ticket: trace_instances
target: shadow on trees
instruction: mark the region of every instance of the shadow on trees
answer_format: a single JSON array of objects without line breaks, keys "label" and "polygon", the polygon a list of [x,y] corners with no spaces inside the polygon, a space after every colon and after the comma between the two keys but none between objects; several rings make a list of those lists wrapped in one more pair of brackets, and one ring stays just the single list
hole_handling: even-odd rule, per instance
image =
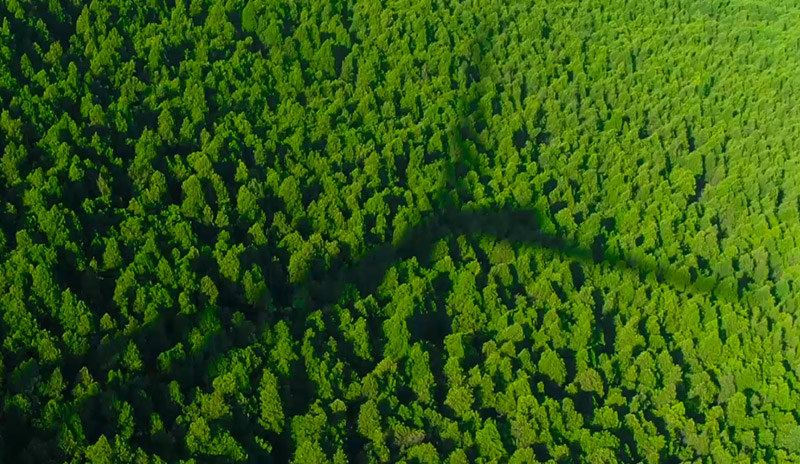
[{"label": "shadow on trees", "polygon": [[[695,279],[688,279],[670,268],[646,263],[607,250],[606,241],[610,231],[600,231],[589,247],[583,247],[557,234],[543,231],[541,213],[512,207],[481,210],[463,208],[457,180],[475,162],[466,156],[467,150],[463,146],[454,148],[450,162],[445,167],[449,185],[433,203],[445,206],[431,213],[396,243],[377,244],[361,257],[353,257],[346,250],[328,266],[315,265],[306,282],[290,285],[286,268],[279,264],[289,262],[284,250],[262,250],[272,256],[283,256],[278,262],[269,263],[264,272],[271,297],[263,309],[241,304],[241,297],[220,295],[222,305],[219,310],[225,328],[233,312],[240,311],[248,316],[250,328],[241,332],[234,328],[217,333],[198,350],[164,370],[158,368],[158,354],[183,341],[201,315],[162,314],[152,323],[130,334],[97,343],[97,349],[82,357],[74,356],[62,360],[66,380],[71,381],[82,366],[88,366],[92,373],[104,372],[116,364],[130,340],[141,348],[144,370],[86,400],[77,411],[83,416],[87,441],[92,444],[100,435],[114,430],[112,414],[99,414],[111,410],[115,398],[135,404],[136,424],[148,424],[150,411],[166,413],[165,424],[173,420],[180,412],[170,403],[167,385],[172,379],[178,381],[185,396],[196,387],[207,388],[212,384],[207,368],[230,350],[255,344],[268,327],[282,319],[289,325],[295,340],[302,340],[308,316],[321,309],[327,336],[333,337],[340,346],[347,346],[331,308],[348,292],[357,291],[360,296],[375,294],[390,266],[407,259],[429,260],[434,243],[442,239],[461,235],[473,238],[487,235],[514,244],[547,249],[569,261],[574,285],[579,288],[587,280],[582,267],[604,265],[633,275],[638,279],[650,275],[677,290],[692,293],[708,293],[708,288],[695,285]],[[434,284],[434,301],[409,321],[413,339],[429,343],[433,373],[441,373],[444,365],[443,340],[450,328],[450,319],[445,310],[444,297],[450,289],[447,282]],[[31,417],[11,413],[0,420],[0,436],[4,437],[2,462],[60,462],[63,458],[55,446],[37,451],[35,459],[20,457],[39,447]],[[291,380],[283,382],[281,394],[287,416],[305,413],[316,387],[308,377],[301,362],[295,362]],[[615,324],[610,312],[604,311],[601,293],[595,290],[595,319],[600,326],[594,341],[598,350],[613,353]],[[182,443],[152,441],[147,434],[136,434],[130,444],[158,454],[169,462],[176,462],[188,454]],[[362,454],[366,442],[357,431],[357,416],[354,409],[347,417],[348,441],[346,448],[355,459]],[[289,430],[271,436],[274,449],[271,459],[277,462],[289,461],[293,447]],[[233,432],[247,448],[253,463],[261,454],[244,426],[237,426]],[[475,121],[467,115],[453,131],[462,143],[474,133]],[[373,348],[381,343],[381,319],[375,316],[368,323]],[[540,134],[533,140],[526,134],[519,134],[515,143],[548,143],[549,134]],[[443,403],[447,391],[440,380],[433,394],[438,405]],[[254,419],[234,409],[234,422],[253,425]],[[487,73],[482,64],[469,67],[474,82]],[[370,363],[352,362],[353,369],[362,376],[369,372]],[[100,287],[97,276],[85,276],[85,287]],[[566,395],[560,387],[547,383],[548,394]],[[621,439],[628,447],[634,447],[633,440],[627,436]],[[591,410],[590,400],[583,400],[579,407]],[[180,426],[173,425],[174,436],[180,439]],[[468,98],[463,106],[466,111],[474,106]],[[102,307],[102,294],[92,300]],[[250,385],[258,385],[258,380],[253,378]],[[270,236],[269,244],[279,242]]]},{"label": "shadow on trees", "polygon": [[[363,296],[374,293],[382,281],[387,270],[397,262],[415,257],[424,261],[430,255],[433,245],[441,239],[459,235],[471,237],[489,236],[515,244],[548,249],[568,260],[575,280],[585,280],[581,265],[605,265],[623,272],[636,274],[637,279],[650,275],[654,276],[658,282],[668,285],[678,291],[694,294],[708,293],[707,288],[699,288],[669,267],[649,264],[604,250],[605,239],[601,234],[597,236],[592,247],[586,248],[570,242],[560,236],[543,232],[540,226],[540,215],[533,211],[523,211],[509,208],[504,210],[447,210],[436,213],[408,233],[397,246],[388,243],[375,247],[353,265],[335,264],[323,279],[313,279],[293,289],[287,286],[281,289],[281,294],[272,294],[277,306],[289,308],[300,292],[308,295],[312,306],[319,308],[336,301],[339,294],[348,286],[354,286]],[[598,294],[595,301],[601,305]]]},{"label": "shadow on trees", "polygon": [[[390,267],[401,261],[416,258],[424,264],[430,255],[434,244],[441,239],[461,235],[474,238],[484,235],[521,245],[545,248],[579,266],[605,265],[635,275],[636,280],[651,273],[660,281],[683,292],[699,292],[668,268],[649,266],[597,248],[604,240],[599,236],[592,248],[580,247],[559,236],[543,232],[540,226],[541,218],[536,212],[511,209],[486,211],[476,210],[459,210],[454,208],[434,213],[413,229],[397,244],[386,243],[375,247],[350,265],[345,258],[333,263],[330,268],[298,285],[288,285],[288,276],[277,268],[270,274],[273,308],[262,322],[252,328],[250,337],[235,336],[231,333],[219,333],[198,351],[175,363],[167,372],[150,371],[129,381],[125,387],[113,392],[118,397],[134,396],[145,390],[151,398],[165,398],[163,381],[177,380],[185,393],[190,393],[192,386],[211,386],[206,367],[232,349],[248,346],[267,328],[279,320],[287,321],[295,340],[302,340],[308,317],[314,311],[321,310],[326,329],[325,334],[337,340],[339,347],[348,345],[339,331],[336,315],[331,309],[346,293],[356,291],[362,296],[376,293]],[[442,341],[449,331],[450,319],[445,310],[444,297],[450,289],[447,283],[440,283],[431,305],[414,315],[409,322],[413,341],[423,340],[428,344],[433,371],[441,373],[444,360]],[[315,387],[298,362],[290,381],[285,384],[282,392],[287,416],[307,412],[307,399],[314,396]],[[614,322],[609,312],[602,310],[602,297],[596,292],[598,336],[595,340],[596,349],[609,353],[614,349]],[[175,335],[165,330],[166,321],[162,320],[135,335],[140,346],[149,346],[155,336],[175,340]],[[352,442],[347,449],[358,450],[366,443],[357,432],[357,415],[349,415],[348,420]],[[376,316],[369,320],[369,329],[373,347],[381,345],[382,319]],[[291,453],[292,447],[290,433],[275,435],[275,453]],[[372,363],[355,362],[350,365],[360,377],[368,373]],[[443,401],[446,391],[442,385],[435,389],[434,395],[437,402]],[[549,384],[548,392],[562,398],[566,395],[561,388]],[[581,267],[570,265],[576,280],[585,279]],[[151,449],[165,458],[171,457],[167,449]],[[102,356],[114,356],[113,352],[123,348],[125,343],[115,343],[116,349]],[[291,457],[274,454],[276,461]],[[625,442],[632,446],[634,442],[627,436]],[[251,308],[238,308],[243,311],[253,312]],[[140,443],[146,451],[149,444]],[[164,346],[164,342],[156,341],[156,345]]]}]

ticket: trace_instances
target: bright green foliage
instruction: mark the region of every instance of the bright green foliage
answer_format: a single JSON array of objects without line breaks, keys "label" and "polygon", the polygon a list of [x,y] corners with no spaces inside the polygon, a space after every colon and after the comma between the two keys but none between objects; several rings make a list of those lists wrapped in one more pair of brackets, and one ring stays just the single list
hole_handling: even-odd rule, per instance
[{"label": "bright green foliage", "polygon": [[800,111],[794,97],[800,87],[800,19],[794,3],[782,0],[590,1],[319,0],[69,1],[10,0],[0,6],[0,461],[11,463],[397,462],[416,463],[800,462],[800,343],[797,239],[800,235]]},{"label": "bright green foliage", "polygon": [[260,417],[260,423],[268,430],[273,430],[279,433],[282,431],[284,418],[281,399],[278,393],[277,377],[265,368],[259,389]]},{"label": "bright green foliage", "polygon": [[408,384],[422,403],[428,403],[432,400],[431,391],[435,384],[435,379],[430,369],[429,357],[429,353],[423,350],[419,344],[415,344],[411,349],[408,356],[407,367],[407,374],[409,377]]},{"label": "bright green foliage", "polygon": [[546,349],[542,354],[538,366],[538,370],[545,375],[558,384],[562,385],[566,378],[566,369],[564,361],[554,350]]},{"label": "bright green foliage", "polygon": [[480,456],[484,458],[485,462],[496,462],[506,456],[506,452],[503,446],[499,432],[494,421],[490,419],[485,422],[483,427],[475,434],[475,440]]},{"label": "bright green foliage", "polygon": [[122,263],[122,259],[121,257],[118,243],[116,239],[112,237],[107,241],[105,250],[103,256],[103,263],[105,269],[113,269],[119,267]]},{"label": "bright green foliage", "polygon": [[92,464],[112,464],[114,461],[114,452],[105,435],[101,435],[97,442],[86,449],[86,459]]},{"label": "bright green foliage", "polygon": [[124,353],[122,362],[124,366],[128,369],[133,371],[140,370],[143,365],[137,345],[130,341]]}]

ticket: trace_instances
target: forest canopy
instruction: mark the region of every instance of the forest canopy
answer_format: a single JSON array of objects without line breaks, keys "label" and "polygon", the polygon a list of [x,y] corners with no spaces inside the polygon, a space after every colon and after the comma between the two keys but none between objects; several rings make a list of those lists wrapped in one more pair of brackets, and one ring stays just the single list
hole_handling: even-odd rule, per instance
[{"label": "forest canopy", "polygon": [[800,199],[800,108],[792,97],[800,92],[800,11],[789,1],[701,0],[478,1],[278,0],[5,0],[0,9],[0,464],[51,463],[472,463],[787,463],[800,461],[800,293]]}]

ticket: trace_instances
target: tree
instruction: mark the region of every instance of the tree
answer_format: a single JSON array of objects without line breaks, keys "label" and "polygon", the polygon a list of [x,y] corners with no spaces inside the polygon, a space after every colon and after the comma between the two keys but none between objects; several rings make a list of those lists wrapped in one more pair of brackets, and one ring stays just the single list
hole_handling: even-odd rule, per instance
[{"label": "tree", "polygon": [[174,133],[174,129],[175,123],[169,108],[165,106],[158,115],[158,134],[163,141],[172,142],[175,140]]},{"label": "tree", "polygon": [[256,198],[245,185],[241,185],[237,194],[237,211],[241,216],[250,220],[254,220],[258,211],[257,199]]},{"label": "tree", "polygon": [[197,176],[193,174],[182,183],[183,201],[181,208],[182,212],[187,216],[193,218],[200,218],[203,210],[205,208],[206,204],[202,186]]},{"label": "tree", "polygon": [[281,399],[278,393],[277,377],[266,367],[263,372],[259,390],[260,400],[260,417],[259,422],[265,429],[274,431],[278,433],[282,432],[284,416]]},{"label": "tree", "polygon": [[445,402],[445,405],[451,408],[455,412],[457,416],[465,420],[472,411],[472,407],[474,400],[473,392],[467,387],[456,387],[448,391]]},{"label": "tree", "polygon": [[373,448],[378,455],[382,463],[388,460],[388,453],[389,451],[384,442],[384,434],[380,415],[376,404],[374,400],[369,400],[360,406],[358,418],[358,432],[372,443]]},{"label": "tree", "polygon": [[781,424],[778,428],[775,440],[775,445],[778,447],[794,453],[800,453],[800,426],[795,423],[789,423],[787,420],[787,423]]},{"label": "tree", "polygon": [[288,268],[290,282],[296,284],[301,282],[306,278],[311,267],[311,262],[314,256],[314,246],[311,242],[306,241],[294,252],[290,256]]},{"label": "tree", "polygon": [[498,430],[494,420],[489,419],[484,422],[483,427],[475,434],[475,439],[478,449],[479,455],[487,460],[487,462],[496,462],[508,455],[504,447]]},{"label": "tree", "polygon": [[200,281],[200,288],[203,293],[207,297],[210,304],[215,304],[217,299],[219,295],[219,291],[211,278],[207,276],[203,276]]},{"label": "tree", "polygon": [[535,453],[531,448],[521,448],[516,450],[509,460],[509,464],[517,464],[532,463],[536,462]]},{"label": "tree", "polygon": [[239,255],[245,251],[244,245],[238,244],[228,249],[223,258],[218,262],[220,267],[220,274],[224,277],[233,282],[239,282],[240,266],[240,260]]},{"label": "tree", "polygon": [[86,448],[86,457],[91,464],[112,464],[115,460],[115,454],[105,435],[101,435],[96,443]]},{"label": "tree", "polygon": [[142,369],[143,365],[140,354],[138,348],[134,342],[130,341],[127,346],[126,350],[123,357],[122,363],[125,368],[131,371],[137,371]]},{"label": "tree", "polygon": [[407,355],[410,335],[405,319],[399,314],[395,314],[394,316],[386,320],[383,324],[383,329],[387,342],[384,348],[384,358],[395,360],[399,360]]},{"label": "tree", "polygon": [[294,176],[289,175],[283,180],[278,191],[279,196],[282,198],[286,205],[288,212],[295,214],[303,209],[302,201],[302,197],[298,183]]},{"label": "tree", "polygon": [[242,11],[242,27],[245,32],[251,33],[255,32],[258,24],[258,11],[262,5],[260,1],[256,0],[249,0]]},{"label": "tree", "polygon": [[318,442],[306,441],[300,443],[295,453],[293,462],[297,463],[326,464],[330,462]]},{"label": "tree", "polygon": [[281,319],[269,333],[267,337],[268,346],[273,347],[270,351],[270,359],[275,365],[277,372],[283,375],[288,375],[290,371],[290,364],[299,358],[294,351],[296,343],[289,332],[289,326]]},{"label": "tree", "polygon": [[588,391],[597,393],[600,397],[604,396],[604,386],[603,381],[599,373],[594,369],[590,368],[583,371],[578,374],[576,380],[583,391]]},{"label": "tree", "polygon": [[541,355],[538,365],[538,370],[547,376],[556,383],[560,385],[563,385],[566,379],[566,367],[563,359],[554,351],[548,348],[546,348]]},{"label": "tree", "polygon": [[112,237],[106,241],[106,245],[105,250],[103,254],[103,265],[105,269],[114,269],[119,267],[122,263],[122,258],[120,252],[118,243],[116,239]]},{"label": "tree", "polygon": [[430,369],[429,356],[428,352],[424,351],[419,343],[415,343],[410,350],[406,367],[410,385],[412,389],[417,395],[418,399],[423,403],[428,403],[432,400],[431,390],[435,383],[434,376]]},{"label": "tree", "polygon": [[406,454],[410,459],[414,459],[421,464],[437,464],[441,462],[439,456],[439,454],[435,446],[430,443],[423,443],[412,446]]}]

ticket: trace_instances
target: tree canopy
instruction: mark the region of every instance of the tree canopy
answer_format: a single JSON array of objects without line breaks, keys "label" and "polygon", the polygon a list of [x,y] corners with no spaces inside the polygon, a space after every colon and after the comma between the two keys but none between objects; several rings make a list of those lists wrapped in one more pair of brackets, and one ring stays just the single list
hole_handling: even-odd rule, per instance
[{"label": "tree canopy", "polygon": [[800,218],[800,111],[791,97],[800,85],[800,18],[791,2],[595,0],[584,1],[320,0],[63,1],[7,0],[0,10],[0,463],[339,463],[800,462],[798,294]]}]

